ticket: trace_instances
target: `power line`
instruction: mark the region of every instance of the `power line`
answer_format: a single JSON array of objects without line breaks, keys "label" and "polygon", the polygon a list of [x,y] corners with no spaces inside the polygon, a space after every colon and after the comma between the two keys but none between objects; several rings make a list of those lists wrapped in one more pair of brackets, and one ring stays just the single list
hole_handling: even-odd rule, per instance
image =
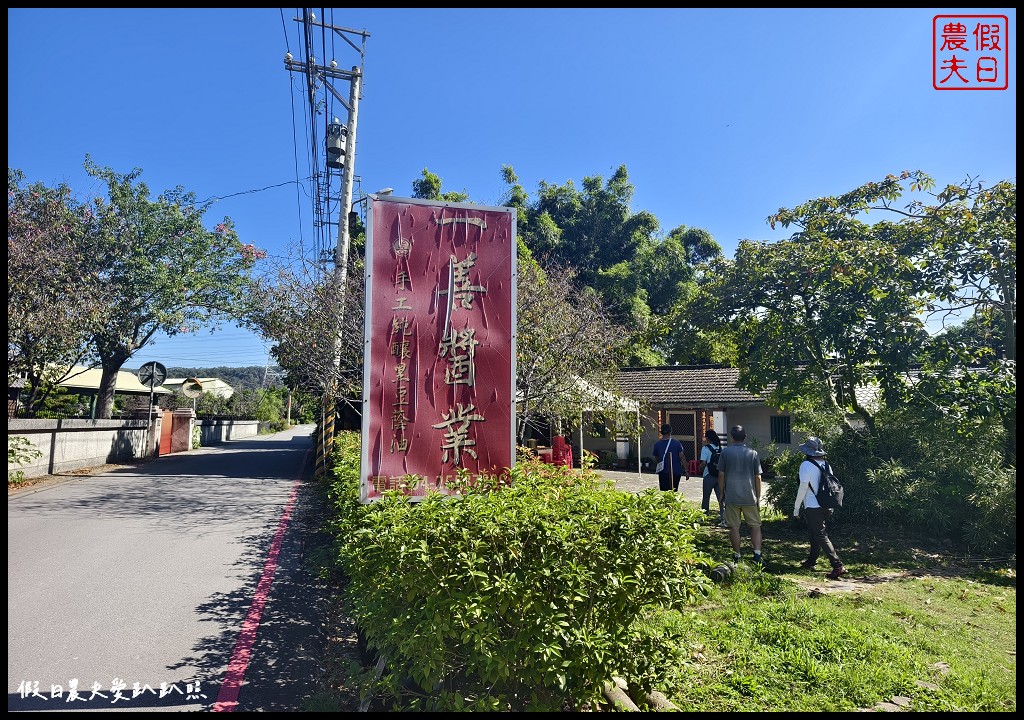
[{"label": "power line", "polygon": [[204,204],[208,202],[221,200],[242,195],[255,193],[295,183],[300,184],[312,178],[307,177],[301,179],[291,180],[276,184],[254,189],[241,191],[221,196],[211,196],[199,204]]}]

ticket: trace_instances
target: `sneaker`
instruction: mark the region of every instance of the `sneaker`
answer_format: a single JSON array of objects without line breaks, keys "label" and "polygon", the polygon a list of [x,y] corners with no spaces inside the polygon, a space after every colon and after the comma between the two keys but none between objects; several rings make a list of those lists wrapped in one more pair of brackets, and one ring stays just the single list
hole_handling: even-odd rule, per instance
[{"label": "sneaker", "polygon": [[831,572],[827,574],[826,578],[833,579],[838,579],[843,576],[847,574],[847,570],[844,566],[840,565],[840,566],[833,568]]},{"label": "sneaker", "polygon": [[813,570],[816,564],[816,561],[805,560],[800,563],[800,567],[806,570]]},{"label": "sneaker", "polygon": [[733,556],[733,562],[735,563],[739,563],[741,559],[741,554],[739,553],[734,553]]},{"label": "sneaker", "polygon": [[767,566],[761,554],[756,552],[753,556],[752,561],[755,565],[761,566],[763,568]]}]

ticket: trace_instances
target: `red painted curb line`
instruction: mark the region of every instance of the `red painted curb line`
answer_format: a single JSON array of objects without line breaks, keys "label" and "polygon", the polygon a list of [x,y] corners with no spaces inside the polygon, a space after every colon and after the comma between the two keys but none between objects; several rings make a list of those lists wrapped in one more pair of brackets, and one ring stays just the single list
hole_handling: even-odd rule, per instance
[{"label": "red painted curb line", "polygon": [[255,641],[262,614],[270,592],[285,532],[289,523],[302,479],[302,475],[312,448],[309,448],[304,456],[298,475],[293,481],[293,486],[281,518],[257,588],[237,641],[216,701],[212,709],[213,712],[230,711],[237,709],[238,698],[246,670],[251,658],[251,651]]}]

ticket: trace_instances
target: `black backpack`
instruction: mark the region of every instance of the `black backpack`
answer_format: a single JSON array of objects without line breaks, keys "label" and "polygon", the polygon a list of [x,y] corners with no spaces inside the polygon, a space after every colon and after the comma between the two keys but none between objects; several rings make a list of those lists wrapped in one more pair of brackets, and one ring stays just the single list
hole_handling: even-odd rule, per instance
[{"label": "black backpack", "polygon": [[811,462],[819,469],[820,473],[819,489],[815,496],[820,507],[827,509],[842,508],[844,496],[844,491],[843,487],[834,474],[829,463],[825,461],[823,466],[812,460]]},{"label": "black backpack", "polygon": [[710,449],[711,455],[706,466],[709,475],[713,477],[717,477],[719,473],[718,463],[721,453],[721,448],[720,450],[709,444],[705,446]]}]

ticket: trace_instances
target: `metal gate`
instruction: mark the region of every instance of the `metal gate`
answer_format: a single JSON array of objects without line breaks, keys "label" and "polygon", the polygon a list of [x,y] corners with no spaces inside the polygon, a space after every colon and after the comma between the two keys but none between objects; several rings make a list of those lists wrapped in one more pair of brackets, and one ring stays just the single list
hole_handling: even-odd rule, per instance
[{"label": "metal gate", "polygon": [[688,412],[667,412],[668,422],[672,428],[672,435],[683,445],[687,461],[699,459],[696,416],[696,411]]}]

